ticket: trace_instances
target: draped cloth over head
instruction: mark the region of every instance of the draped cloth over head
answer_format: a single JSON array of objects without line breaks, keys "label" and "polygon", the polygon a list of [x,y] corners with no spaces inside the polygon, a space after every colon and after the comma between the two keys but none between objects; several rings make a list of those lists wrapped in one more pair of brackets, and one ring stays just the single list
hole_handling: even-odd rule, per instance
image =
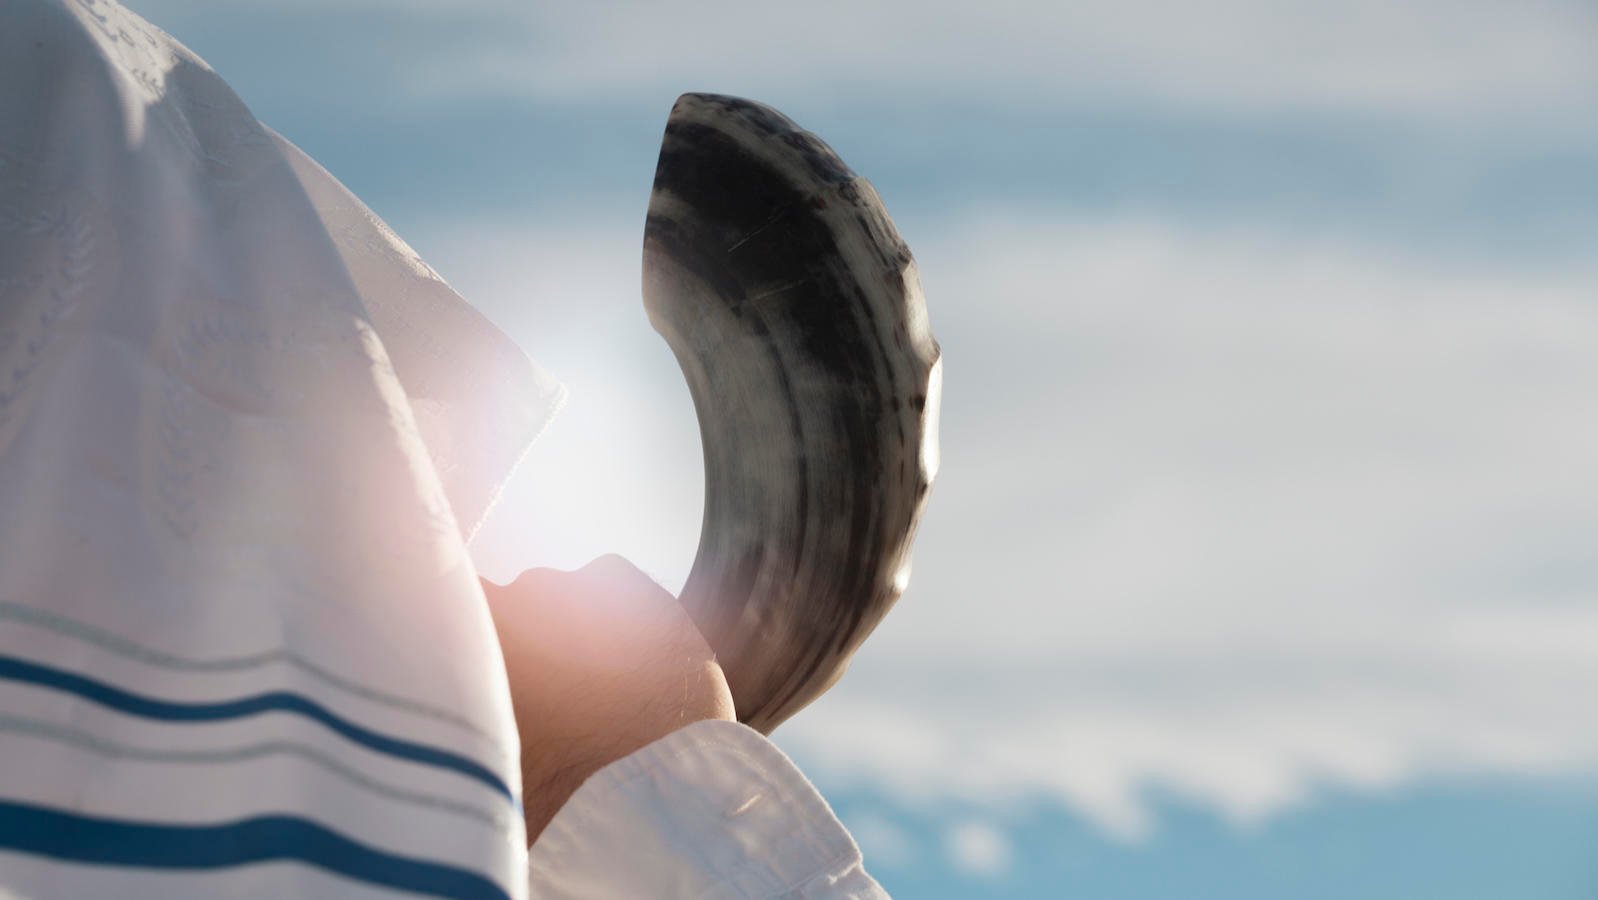
[{"label": "draped cloth over head", "polygon": [[517,460],[560,403],[562,391],[326,172],[255,120],[216,74],[178,42],[105,0],[10,0],[0,5],[0,894],[33,897],[521,896],[527,890],[514,725],[498,646],[465,544]]}]

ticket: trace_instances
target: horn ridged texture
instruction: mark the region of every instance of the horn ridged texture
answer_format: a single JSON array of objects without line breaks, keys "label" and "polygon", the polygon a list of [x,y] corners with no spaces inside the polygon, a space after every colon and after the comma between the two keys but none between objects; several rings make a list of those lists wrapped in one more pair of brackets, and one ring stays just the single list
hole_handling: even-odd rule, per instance
[{"label": "horn ridged texture", "polygon": [[645,230],[644,298],[652,323],[672,347],[687,379],[702,430],[706,492],[700,550],[681,597],[725,669],[741,721],[766,733],[829,688],[842,673],[854,651],[896,601],[906,586],[914,528],[936,470],[940,356],[929,326],[914,263],[871,185],[851,172],[828,146],[770,107],[731,97],[687,93],[676,102],[666,128]]}]

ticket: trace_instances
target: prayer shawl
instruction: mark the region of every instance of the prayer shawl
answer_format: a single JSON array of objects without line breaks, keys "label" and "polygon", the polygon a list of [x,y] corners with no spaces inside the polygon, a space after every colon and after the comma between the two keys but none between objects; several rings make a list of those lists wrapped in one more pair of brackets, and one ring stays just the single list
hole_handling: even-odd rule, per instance
[{"label": "prayer shawl", "polygon": [[559,405],[562,391],[326,172],[259,122],[206,64],[161,31],[107,0],[0,1],[0,895],[28,897],[376,897],[396,894],[494,898],[527,893],[515,730],[499,647],[465,545],[515,463]]}]

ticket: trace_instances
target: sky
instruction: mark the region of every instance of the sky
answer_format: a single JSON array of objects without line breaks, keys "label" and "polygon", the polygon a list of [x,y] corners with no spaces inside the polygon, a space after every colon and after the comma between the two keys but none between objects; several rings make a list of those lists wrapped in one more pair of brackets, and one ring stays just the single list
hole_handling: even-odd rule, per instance
[{"label": "sky", "polygon": [[834,692],[776,732],[857,834],[872,870],[900,897],[1595,897],[1598,886],[1598,492],[1598,9],[1585,2],[1219,0],[1209,4],[1121,0],[1075,2],[517,3],[495,0],[134,0],[127,4],[207,58],[263,120],[318,159],[572,391],[569,404],[528,457],[472,551],[489,578],[620,551],[675,590],[694,558],[703,488],[694,412],[672,356],[644,318],[638,290],[642,222],[662,126],[677,93],[735,93],[772,104],[821,136],[877,188],[915,255],[945,363],[941,472],[921,527],[911,587]]}]

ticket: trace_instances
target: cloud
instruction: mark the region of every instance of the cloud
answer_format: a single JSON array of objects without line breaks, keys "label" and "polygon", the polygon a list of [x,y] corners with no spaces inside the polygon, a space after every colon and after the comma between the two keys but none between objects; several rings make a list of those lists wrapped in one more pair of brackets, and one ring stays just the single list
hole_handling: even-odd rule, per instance
[{"label": "cloud", "polygon": [[946,835],[946,849],[949,858],[956,868],[972,875],[987,877],[999,875],[1009,868],[1013,860],[1013,852],[1009,841],[1002,831],[990,824],[979,821],[967,821],[952,827]]},{"label": "cloud", "polygon": [[[716,0],[677,3],[515,4],[498,0],[384,2],[341,0],[330,11],[382,9],[384,24],[365,38],[389,46],[396,84],[419,94],[521,94],[565,102],[633,94],[663,84],[690,84],[790,101],[804,95],[902,97],[908,92],[1035,108],[1075,99],[1152,102],[1194,108],[1367,111],[1541,119],[1547,124],[1576,115],[1589,125],[1598,71],[1598,16],[1579,0],[1540,0],[1511,4],[1430,1],[1415,3],[1236,0],[1207,4],[1102,0],[1068,4],[1000,0],[988,3],[732,3]],[[158,22],[196,15],[193,0],[144,0],[135,6]],[[276,15],[301,15],[307,29],[330,14],[329,3],[271,4]],[[427,24],[393,47],[398,20]],[[471,35],[469,48],[454,38]]]},{"label": "cloud", "polygon": [[[983,594],[989,615],[973,622],[945,609],[947,649],[1038,646],[1043,652],[1202,646],[1209,637],[1308,647],[1385,642],[1435,615],[1510,602],[1598,586],[1598,566],[1578,535],[1598,523],[1598,423],[1580,413],[1598,376],[1598,317],[1591,304],[1598,270],[1497,270],[1489,262],[1414,258],[1275,235],[1184,231],[1143,223],[1071,224],[1024,221],[972,226],[921,246],[922,269],[947,362],[944,463],[920,574],[943,584],[935,604]],[[947,567],[974,534],[1004,535],[982,548],[988,567]],[[1038,615],[1038,590],[1059,598]],[[1371,615],[1347,617],[1351,603]]]},{"label": "cloud", "polygon": [[1053,799],[1122,840],[1139,841],[1158,831],[1154,800],[1173,796],[1220,814],[1239,827],[1257,827],[1314,799],[1321,789],[1387,790],[1420,780],[1498,776],[1538,777],[1598,771],[1598,730],[1582,710],[1598,680],[1593,664],[1565,659],[1551,663],[1528,660],[1398,658],[1367,652],[1299,659],[1244,649],[1200,659],[1134,655],[1027,667],[959,660],[947,664],[863,661],[832,695],[790,723],[777,735],[826,789],[865,787],[887,792],[909,806],[954,800],[988,809],[998,820],[1043,798]]},{"label": "cloud", "polygon": [[[858,4],[853,18],[807,5],[629,5],[400,2],[236,3],[221,7],[184,0],[136,0],[136,6],[208,58],[263,119],[306,149],[408,236],[444,216],[555,220],[607,210],[641,217],[664,118],[677,92],[694,88],[742,93],[773,103],[823,135],[881,191],[915,243],[919,216],[988,207],[1183,218],[1191,230],[1270,217],[1277,227],[1340,232],[1360,240],[1547,257],[1588,255],[1598,220],[1598,57],[1590,7],[1542,2],[1479,8],[1470,3],[1348,4],[1222,2],[1206,5],[1088,3],[903,9],[897,4]],[[1317,53],[1347,56],[1337,67],[1316,63]],[[904,22],[893,42],[876,35]],[[1392,92],[1353,83],[1391,82]]]},{"label": "cloud", "polygon": [[[1265,822],[1331,786],[1378,790],[1425,778],[1598,771],[1598,720],[1584,711],[1598,684],[1598,488],[1598,420],[1590,414],[1598,373],[1598,271],[1575,264],[1556,270],[1481,258],[1427,257],[1264,230],[1202,231],[1150,219],[1087,222],[996,213],[943,225],[916,242],[922,273],[946,361],[942,471],[918,543],[912,589],[834,692],[777,733],[825,787],[869,781],[911,804],[949,798],[982,805],[996,822],[1024,798],[1053,797],[1127,840],[1154,832],[1151,797],[1173,793],[1215,809],[1243,827]],[[556,372],[575,382],[572,412],[597,396],[604,412],[557,422],[546,441],[566,441],[556,454],[534,458],[475,551],[486,570],[508,573],[556,550],[571,562],[612,549],[635,556],[674,587],[691,561],[700,487],[693,413],[665,348],[642,322],[631,224],[584,231],[493,226],[419,243],[435,265]],[[564,313],[541,315],[529,292],[557,297]]]},{"label": "cloud", "polygon": [[917,864],[920,854],[913,836],[902,827],[883,815],[868,812],[850,816],[847,824],[851,834],[859,845],[864,856],[874,868],[891,869],[905,869]]},{"label": "cloud", "polygon": [[944,466],[920,540],[911,592],[834,694],[786,727],[781,738],[827,778],[874,780],[910,797],[947,796],[1003,804],[1043,792],[1131,840],[1151,833],[1150,792],[1175,792],[1249,826],[1306,801],[1326,784],[1377,789],[1428,777],[1598,771],[1598,720],[1584,710],[1598,683],[1598,560],[1586,536],[1598,532],[1598,427],[1589,413],[1598,375],[1597,271],[1500,268],[1493,260],[1424,259],[1279,235],[1183,231],[1148,222],[1078,224],[999,217],[918,248],[946,365]]}]

